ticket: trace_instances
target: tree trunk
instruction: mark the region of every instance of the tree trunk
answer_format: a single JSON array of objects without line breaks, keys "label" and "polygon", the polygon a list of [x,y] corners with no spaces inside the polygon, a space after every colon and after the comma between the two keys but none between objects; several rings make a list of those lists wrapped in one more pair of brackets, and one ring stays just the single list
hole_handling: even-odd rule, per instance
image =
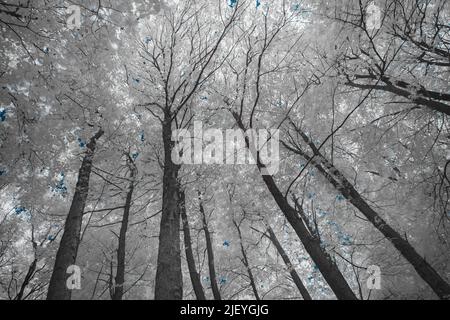
[{"label": "tree trunk", "polygon": [[[344,197],[358,209],[394,246],[403,256],[406,260],[410,262],[417,272],[423,279],[441,299],[450,299],[450,286],[434,269],[423,257],[419,255],[409,242],[405,239],[382,219],[377,212],[372,209],[353,186],[338,169],[325,158],[310,139],[298,128],[297,128],[304,141],[309,145],[319,161],[311,161],[315,166]],[[312,158],[304,154],[302,154],[308,161]]]},{"label": "tree trunk", "polygon": [[[300,217],[297,211],[290,205],[288,201],[283,195],[276,184],[272,176],[267,175],[263,175],[262,178],[272,196],[289,223],[293,228],[308,253],[338,299],[347,300],[358,300],[330,255],[321,247],[320,240],[311,234],[305,225],[305,223]],[[240,129],[245,132],[245,126],[237,113],[233,112],[233,115]],[[264,167],[257,155],[255,158],[259,169]],[[245,139],[247,149],[251,149],[247,136]]]},{"label": "tree trunk", "polygon": [[294,282],[299,290],[304,300],[312,300],[311,296],[302,282],[299,276],[286,253],[276,237],[276,236],[271,227],[269,226],[267,230],[269,233],[269,238],[276,248],[278,252],[282,258],[288,269]]},{"label": "tree trunk", "polygon": [[180,247],[180,228],[179,195],[180,187],[178,183],[178,174],[180,166],[173,163],[171,155],[175,143],[171,140],[172,130],[171,126],[172,124],[171,116],[168,112],[165,116],[163,124],[164,162],[163,187],[163,194],[162,213],[160,225],[159,243],[157,269],[155,283],[155,300],[182,300],[182,277]]},{"label": "tree trunk", "polygon": [[37,265],[37,258],[34,258],[34,259],[31,265],[30,265],[27,273],[22,284],[19,292],[15,298],[15,300],[22,300],[26,288],[32,279]]},{"label": "tree trunk", "polygon": [[131,206],[132,198],[134,190],[134,185],[135,173],[136,169],[131,159],[129,159],[129,165],[131,170],[130,177],[130,183],[128,192],[126,198],[123,215],[119,237],[119,241],[117,253],[117,269],[116,273],[115,282],[114,293],[111,300],[122,300],[124,291],[125,273],[126,246],[126,235],[128,227],[130,210]]},{"label": "tree trunk", "polygon": [[90,175],[92,167],[92,163],[97,141],[105,132],[101,128],[90,141],[87,145],[87,149],[80,168],[75,191],[69,212],[65,223],[64,232],[57,252],[52,275],[50,281],[47,296],[47,300],[70,300],[72,291],[68,289],[66,283],[68,276],[66,272],[68,267],[75,264],[80,240],[80,233],[82,224],[82,220],[87,197],[88,196]]},{"label": "tree trunk", "polygon": [[248,258],[245,251],[243,244],[243,241],[241,231],[239,226],[234,219],[233,222],[238,232],[238,234],[240,241],[240,246],[243,257],[242,261],[247,270],[248,275],[253,292],[256,300],[260,300],[260,299],[255,282],[254,277],[249,264]]},{"label": "tree trunk", "polygon": [[192,284],[197,300],[206,300],[206,299],[199,275],[196,269],[195,261],[193,253],[191,240],[190,229],[188,220],[186,212],[185,201],[185,195],[184,190],[180,190],[180,209],[183,227],[184,239],[185,250],[186,256],[190,277]]},{"label": "tree trunk", "polygon": [[203,230],[204,230],[207,249],[208,263],[210,277],[211,287],[213,294],[215,300],[221,300],[221,297],[217,282],[214,261],[214,255],[211,238],[209,230],[207,225],[206,216],[203,205],[201,193],[198,191],[199,202],[199,206],[203,221]]}]

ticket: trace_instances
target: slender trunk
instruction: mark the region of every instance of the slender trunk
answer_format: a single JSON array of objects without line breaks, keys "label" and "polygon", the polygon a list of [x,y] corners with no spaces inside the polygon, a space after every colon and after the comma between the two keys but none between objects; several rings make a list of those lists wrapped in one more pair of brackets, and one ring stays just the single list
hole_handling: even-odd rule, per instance
[{"label": "slender trunk", "polygon": [[130,161],[130,170],[131,168],[129,190],[128,190],[124,207],[124,210],[119,237],[119,241],[117,253],[117,269],[116,273],[115,282],[114,293],[111,300],[122,300],[124,291],[125,273],[126,244],[126,235],[128,227],[129,217],[134,187],[135,169],[134,164]]},{"label": "slender trunk", "polygon": [[[434,269],[423,257],[419,255],[409,242],[383,220],[376,211],[372,209],[353,186],[338,169],[325,158],[310,139],[301,131],[297,128],[304,141],[308,144],[313,151],[317,160],[312,159],[312,162],[315,166],[344,197],[351,203],[380,231],[415,269],[422,278],[441,299],[450,299],[450,286]],[[303,154],[307,160],[312,158]]]},{"label": "slender trunk", "polygon": [[[308,253],[338,299],[347,300],[356,300],[357,298],[348,284],[332,258],[322,247],[318,238],[311,234],[296,210],[290,205],[288,201],[283,195],[276,184],[272,176],[267,175],[263,175],[262,178],[272,196],[289,223],[293,228]],[[245,127],[237,113],[232,113],[240,129],[245,131]],[[265,166],[260,162],[259,155],[255,156],[259,170]],[[251,149],[248,138],[245,138],[247,149]],[[302,210],[300,207],[298,210]]]},{"label": "slender trunk", "polygon": [[53,272],[50,281],[47,296],[47,300],[70,300],[72,291],[67,288],[66,282],[69,275],[66,272],[68,267],[75,264],[80,240],[80,234],[82,223],[83,214],[89,189],[89,185],[90,175],[92,167],[92,163],[97,141],[105,132],[100,129],[90,141],[87,145],[87,149],[80,168],[74,196],[71,205],[65,224],[64,231],[56,256]]},{"label": "slender trunk", "polygon": [[37,258],[35,258],[30,266],[22,284],[19,292],[15,298],[15,300],[22,300],[25,290],[28,285],[33,277],[34,273],[36,269],[37,263]]},{"label": "slender trunk", "polygon": [[171,127],[172,123],[170,114],[166,114],[163,124],[164,162],[163,185],[163,195],[162,212],[160,225],[159,244],[156,276],[155,283],[155,300],[182,300],[182,280],[180,238],[180,228],[179,195],[180,187],[178,183],[178,175],[180,166],[173,163],[171,156],[172,151],[174,147],[174,143],[171,139],[172,131]]},{"label": "slender trunk", "polygon": [[213,294],[215,300],[221,300],[221,297],[217,282],[214,261],[214,255],[210,233],[207,225],[206,216],[203,205],[200,192],[198,192],[199,200],[199,206],[203,221],[203,230],[204,230],[207,249],[208,263],[210,277],[211,287]]},{"label": "slender trunk", "polygon": [[189,223],[186,212],[185,201],[185,195],[184,190],[180,190],[180,209],[183,228],[184,238],[185,251],[190,277],[192,284],[197,300],[206,300],[206,299],[199,275],[196,269],[195,261],[193,253],[192,246]]},{"label": "slender trunk", "polygon": [[254,277],[249,264],[248,258],[245,251],[243,244],[243,241],[241,231],[239,225],[233,219],[233,222],[238,232],[238,235],[240,240],[240,244],[241,252],[243,257],[242,261],[247,270],[248,275],[253,292],[256,300],[260,300],[260,299],[255,282]]},{"label": "slender trunk", "polygon": [[270,226],[269,226],[267,230],[269,233],[269,238],[276,248],[278,252],[282,258],[288,269],[290,273],[293,280],[301,294],[304,300],[312,300],[311,296],[302,282],[299,276],[291,262],[288,256],[279,242],[275,234]]}]

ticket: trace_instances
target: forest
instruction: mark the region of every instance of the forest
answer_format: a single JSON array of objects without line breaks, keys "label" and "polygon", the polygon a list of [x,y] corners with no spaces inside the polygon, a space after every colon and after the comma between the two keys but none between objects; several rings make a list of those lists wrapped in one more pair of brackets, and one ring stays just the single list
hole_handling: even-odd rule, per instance
[{"label": "forest", "polygon": [[450,300],[450,0],[0,0],[0,300]]}]

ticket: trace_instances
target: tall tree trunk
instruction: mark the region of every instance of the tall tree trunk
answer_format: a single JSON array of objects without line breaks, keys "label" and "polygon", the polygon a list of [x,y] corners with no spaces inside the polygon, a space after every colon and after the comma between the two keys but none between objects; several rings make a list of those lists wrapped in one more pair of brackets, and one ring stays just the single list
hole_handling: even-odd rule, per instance
[{"label": "tall tree trunk", "polygon": [[128,159],[131,172],[130,173],[130,182],[129,189],[127,193],[121,225],[117,254],[117,268],[115,280],[114,293],[111,300],[122,300],[124,291],[125,273],[126,246],[126,235],[128,227],[130,210],[131,206],[132,198],[134,190],[134,181],[136,172],[136,168],[132,160]]},{"label": "tall tree trunk", "polygon": [[97,141],[105,132],[101,129],[88,141],[86,153],[79,170],[78,178],[75,191],[69,212],[65,223],[64,232],[57,252],[52,275],[50,281],[47,296],[47,300],[70,300],[72,291],[67,288],[66,282],[69,275],[66,272],[68,267],[75,264],[80,240],[80,233],[82,224],[83,214],[85,207],[89,189],[89,184],[91,169]]},{"label": "tall tree trunk", "polygon": [[[320,243],[320,239],[311,234],[305,224],[306,222],[302,220],[298,213],[289,203],[287,199],[283,195],[276,184],[272,176],[266,175],[262,175],[263,180],[272,196],[289,223],[293,228],[308,253],[338,299],[347,300],[356,300],[357,298],[348,284],[332,258],[322,247]],[[240,117],[237,113],[233,112],[233,115],[239,128],[245,132],[245,127]],[[258,168],[260,169],[265,166],[260,162],[258,153],[256,156],[254,155]],[[252,150],[249,140],[246,136],[245,141],[247,149]],[[300,207],[298,210],[302,210]]]},{"label": "tall tree trunk", "polygon": [[278,252],[282,258],[288,269],[294,282],[299,290],[304,300],[312,300],[311,296],[302,282],[299,276],[291,262],[287,254],[279,242],[275,234],[270,226],[268,226],[267,230],[269,234],[269,238],[276,248]]},{"label": "tall tree trunk", "polygon": [[178,183],[178,175],[180,166],[173,163],[171,156],[172,151],[174,147],[174,143],[171,139],[172,131],[172,123],[171,114],[168,112],[165,116],[162,130],[164,149],[163,199],[160,227],[158,257],[155,284],[155,300],[182,300],[182,281],[180,237],[180,226],[179,197],[180,187]]},{"label": "tall tree trunk", "polygon": [[423,257],[419,255],[409,242],[383,220],[376,211],[372,209],[353,186],[337,168],[324,157],[311,140],[307,137],[305,133],[296,127],[302,138],[309,146],[317,159],[313,159],[304,153],[296,149],[290,148],[289,149],[303,156],[306,160],[311,161],[314,165],[328,180],[336,189],[340,191],[345,198],[351,203],[383,234],[415,269],[422,278],[441,299],[450,299],[450,286],[434,269]]},{"label": "tall tree trunk", "polygon": [[240,231],[240,227],[235,220],[233,220],[233,224],[234,224],[238,232],[240,243],[241,252],[243,257],[242,261],[244,265],[246,268],[252,289],[256,300],[260,300],[253,274],[253,273],[250,267],[247,255],[244,248],[241,230]]},{"label": "tall tree trunk", "polygon": [[197,300],[206,300],[203,288],[201,283],[200,276],[196,269],[195,261],[192,248],[192,244],[191,239],[190,230],[185,204],[185,192],[181,188],[180,193],[180,209],[183,228],[185,252],[191,281]]},{"label": "tall tree trunk", "polygon": [[198,194],[200,211],[202,215],[203,223],[203,230],[204,230],[207,249],[208,263],[210,277],[211,287],[213,294],[215,300],[221,300],[221,297],[217,282],[214,261],[214,255],[211,237],[208,227],[206,218],[206,214],[204,210],[201,192],[199,190]]}]

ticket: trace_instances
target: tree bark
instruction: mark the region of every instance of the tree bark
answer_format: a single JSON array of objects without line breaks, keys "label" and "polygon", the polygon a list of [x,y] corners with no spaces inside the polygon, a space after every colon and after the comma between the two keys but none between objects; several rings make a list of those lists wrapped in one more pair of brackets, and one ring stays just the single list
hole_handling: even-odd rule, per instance
[{"label": "tree bark", "polygon": [[56,256],[53,272],[51,277],[47,295],[47,300],[70,300],[72,291],[68,289],[66,283],[68,276],[66,272],[68,267],[75,264],[80,240],[80,234],[82,223],[83,214],[89,189],[89,184],[91,169],[97,141],[105,132],[101,129],[90,139],[90,141],[87,145],[87,149],[80,168],[74,196],[71,205],[65,224],[64,231]]},{"label": "tree bark", "polygon": [[233,220],[233,224],[234,224],[238,232],[240,243],[241,252],[243,257],[242,261],[244,265],[246,268],[252,289],[256,300],[260,300],[260,299],[255,282],[254,278],[253,273],[250,267],[247,255],[244,248],[243,243],[242,234],[239,226],[235,220]]},{"label": "tree bark", "polygon": [[202,196],[200,192],[198,192],[199,204],[199,208],[202,215],[203,223],[203,230],[204,230],[207,249],[208,263],[210,277],[211,287],[213,294],[215,300],[221,300],[221,297],[217,282],[214,261],[214,255],[211,238],[207,223],[206,216],[204,209],[202,200]]},{"label": "tree bark", "polygon": [[119,237],[119,241],[117,253],[117,268],[115,280],[114,293],[111,300],[122,300],[124,291],[125,273],[126,246],[126,236],[128,227],[132,198],[134,190],[134,182],[136,170],[133,161],[129,158],[129,166],[131,170],[130,177],[130,183],[126,198]]},{"label": "tree bark", "polygon": [[206,300],[203,288],[201,283],[200,276],[197,271],[194,256],[193,254],[190,230],[188,219],[186,212],[185,201],[185,195],[184,190],[180,190],[180,209],[183,227],[184,239],[185,251],[190,277],[195,295],[196,295],[197,300]]},{"label": "tree bark", "polygon": [[269,234],[269,238],[276,248],[278,252],[282,258],[288,269],[289,273],[290,273],[293,280],[301,294],[304,300],[312,300],[312,298],[304,285],[295,269],[290,260],[288,256],[279,242],[275,234],[270,226],[268,226],[267,230]]},{"label": "tree bark", "polygon": [[354,187],[336,167],[325,158],[310,139],[298,128],[296,128],[304,141],[308,144],[317,160],[312,159],[303,152],[289,147],[289,149],[301,155],[307,160],[312,162],[319,171],[336,189],[340,191],[345,198],[351,203],[383,234],[415,269],[425,282],[429,285],[439,298],[444,299],[450,299],[450,286],[434,269],[423,257],[419,255],[409,242],[383,220],[377,212],[371,208]]},{"label": "tree bark", "polygon": [[[272,176],[264,175],[262,177],[265,184],[280,209],[294,230],[310,256],[338,299],[343,300],[358,300],[330,255],[323,249],[318,238],[311,234],[296,210],[290,205],[288,201],[283,195],[276,184]],[[239,128],[245,132],[245,127],[240,117],[237,113],[233,112],[233,115]],[[255,158],[259,170],[264,167],[257,154]],[[247,136],[245,139],[247,149],[251,149]],[[298,210],[302,210],[300,207]]]},{"label": "tree bark", "polygon": [[155,300],[182,300],[182,281],[180,237],[180,224],[179,199],[180,187],[178,183],[178,175],[180,166],[173,163],[171,156],[172,151],[174,147],[174,143],[171,139],[172,133],[172,121],[170,112],[166,112],[162,130],[164,149],[163,197],[162,212],[160,225],[159,244],[156,276],[155,283]]}]

